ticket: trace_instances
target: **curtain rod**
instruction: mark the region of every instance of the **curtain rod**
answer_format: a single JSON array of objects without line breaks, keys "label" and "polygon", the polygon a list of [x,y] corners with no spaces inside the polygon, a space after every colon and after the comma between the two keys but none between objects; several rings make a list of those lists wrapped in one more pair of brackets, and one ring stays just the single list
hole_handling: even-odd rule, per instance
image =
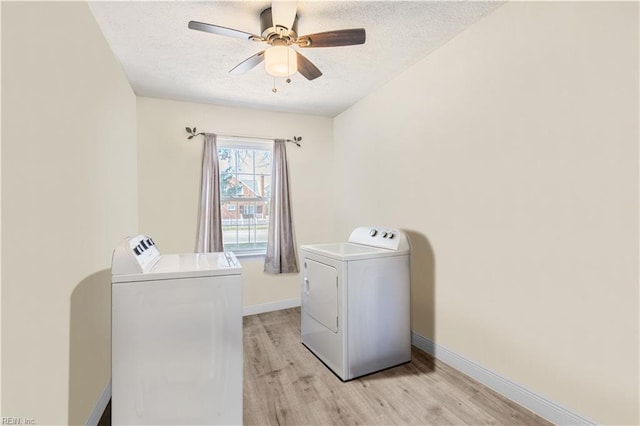
[{"label": "curtain rod", "polygon": [[[242,138],[251,139],[266,140],[270,140],[272,141],[276,138],[268,138],[247,136],[229,135],[216,134],[217,136],[233,138]],[[205,132],[196,133],[196,128],[185,127],[186,132],[189,134],[188,139],[191,139],[196,136],[200,136],[205,134]],[[298,136],[294,136],[293,139],[284,139],[285,142],[293,143],[299,147],[301,147],[300,143],[303,137]]]}]

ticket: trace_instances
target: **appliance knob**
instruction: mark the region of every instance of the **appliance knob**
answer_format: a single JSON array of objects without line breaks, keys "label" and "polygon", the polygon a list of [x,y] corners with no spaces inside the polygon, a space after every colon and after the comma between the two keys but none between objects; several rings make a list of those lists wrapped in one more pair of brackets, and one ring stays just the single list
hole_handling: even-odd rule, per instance
[{"label": "appliance knob", "polygon": [[378,233],[379,232],[375,229],[371,229],[370,233],[371,237],[375,237]]},{"label": "appliance knob", "polygon": [[393,239],[395,236],[395,234],[391,233],[389,233],[388,236],[389,239]]},{"label": "appliance knob", "polygon": [[382,237],[385,238],[386,238],[388,234],[386,233],[388,232],[382,232]]}]

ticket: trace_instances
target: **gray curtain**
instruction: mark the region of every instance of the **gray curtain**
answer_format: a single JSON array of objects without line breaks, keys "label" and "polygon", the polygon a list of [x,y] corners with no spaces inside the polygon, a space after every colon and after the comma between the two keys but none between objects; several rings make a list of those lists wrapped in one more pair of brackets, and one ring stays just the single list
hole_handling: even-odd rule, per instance
[{"label": "gray curtain", "polygon": [[272,274],[287,273],[298,273],[296,250],[289,192],[289,184],[285,140],[276,139],[274,143],[272,166],[271,205],[270,210],[269,229],[264,271]]},{"label": "gray curtain", "polygon": [[201,194],[198,224],[198,232],[196,248],[196,253],[213,252],[219,252],[223,251],[220,198],[219,166],[218,153],[216,141],[216,134],[204,134],[204,144],[202,168]]}]

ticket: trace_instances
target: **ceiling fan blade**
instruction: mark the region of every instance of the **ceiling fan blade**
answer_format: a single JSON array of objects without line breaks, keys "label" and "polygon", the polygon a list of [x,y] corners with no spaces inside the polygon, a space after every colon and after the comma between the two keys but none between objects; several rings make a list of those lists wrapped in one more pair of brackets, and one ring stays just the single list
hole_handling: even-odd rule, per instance
[{"label": "ceiling fan blade", "polygon": [[321,76],[322,72],[310,61],[305,57],[298,52],[296,52],[297,56],[297,71],[304,76],[307,80],[313,80]]},{"label": "ceiling fan blade", "polygon": [[231,75],[240,75],[245,73],[264,61],[264,55],[265,51],[261,51],[253,55],[242,62],[229,71]]},{"label": "ceiling fan blade", "polygon": [[323,47],[346,46],[364,44],[366,40],[366,33],[364,28],[359,28],[353,29],[338,30],[312,34],[299,37],[296,41],[300,48],[319,47]]},{"label": "ceiling fan blade", "polygon": [[201,31],[224,36],[246,39],[250,39],[255,38],[260,39],[262,38],[253,34],[238,30],[224,27],[216,25],[204,23],[196,21],[189,21],[188,28],[195,30]]},{"label": "ceiling fan blade", "polygon": [[297,1],[285,0],[273,0],[272,5],[272,19],[274,26],[278,25],[286,28],[291,31],[296,16],[297,10]]}]

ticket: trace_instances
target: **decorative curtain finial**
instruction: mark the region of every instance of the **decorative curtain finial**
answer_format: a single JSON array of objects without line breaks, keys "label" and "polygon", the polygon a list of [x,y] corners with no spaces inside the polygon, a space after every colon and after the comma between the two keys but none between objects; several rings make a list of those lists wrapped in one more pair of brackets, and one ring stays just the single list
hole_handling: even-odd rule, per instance
[{"label": "decorative curtain finial", "polygon": [[189,127],[185,127],[186,132],[190,134],[190,136],[188,136],[188,139],[192,139],[193,137],[202,135],[206,134],[204,132],[196,133],[197,130],[196,127],[193,127],[193,129]]}]

